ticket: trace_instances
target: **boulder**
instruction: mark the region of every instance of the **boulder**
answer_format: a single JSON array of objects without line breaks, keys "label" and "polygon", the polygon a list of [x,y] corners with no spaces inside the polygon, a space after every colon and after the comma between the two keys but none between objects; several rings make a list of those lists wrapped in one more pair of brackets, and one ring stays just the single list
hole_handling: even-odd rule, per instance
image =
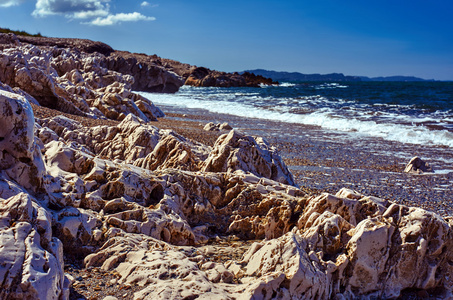
[{"label": "boulder", "polygon": [[234,129],[228,124],[230,123],[225,122],[221,124],[219,124],[219,129],[222,130],[230,130]]},{"label": "boulder", "polygon": [[213,123],[213,122],[209,122],[211,123],[207,123],[204,127],[203,130],[208,131],[218,131],[220,130],[219,126]]},{"label": "boulder", "polygon": [[221,124],[216,124],[212,122],[210,122],[205,125],[203,129],[207,131],[212,131],[229,130],[227,131],[234,129],[226,122],[225,122]]},{"label": "boulder", "polygon": [[7,176],[25,188],[35,192],[41,191],[45,169],[39,149],[34,142],[34,117],[32,109],[26,98],[18,94],[0,90],[0,171],[4,172]]},{"label": "boulder", "polygon": [[63,267],[63,246],[60,240],[52,236],[50,213],[35,200],[25,193],[20,193],[8,198],[0,198],[0,240],[2,247],[0,247],[0,255],[2,263],[0,265],[0,298],[5,299],[60,299],[69,297],[69,292],[65,287],[65,279]]},{"label": "boulder", "polygon": [[281,158],[278,154],[277,150],[269,145],[264,138],[248,136],[232,129],[228,134],[224,134],[218,138],[211,153],[204,163],[202,169],[205,172],[227,172],[231,173],[237,170],[241,170],[252,173],[258,176],[274,180],[283,183],[296,186],[296,184],[291,174]]},{"label": "boulder", "polygon": [[433,168],[427,163],[418,157],[417,156],[413,158],[412,158],[408,164],[407,164],[405,169],[404,172],[409,173],[415,174],[419,174],[427,172],[431,173],[433,172]]}]

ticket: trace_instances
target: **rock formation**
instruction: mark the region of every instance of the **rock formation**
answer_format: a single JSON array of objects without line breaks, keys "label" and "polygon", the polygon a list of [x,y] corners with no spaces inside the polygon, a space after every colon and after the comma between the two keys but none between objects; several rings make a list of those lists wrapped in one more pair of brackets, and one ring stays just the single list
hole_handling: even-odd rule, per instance
[{"label": "rock formation", "polygon": [[257,76],[252,73],[238,74],[240,73],[230,73],[215,71],[203,67],[199,67],[194,69],[186,79],[185,85],[189,85],[199,87],[258,87],[262,84],[270,85],[273,84],[277,84],[277,82],[273,82],[271,79],[265,78],[261,76]]},{"label": "rock formation", "polygon": [[[94,56],[96,59],[95,63],[102,68],[119,73],[132,76],[134,80],[130,83],[132,89],[136,91],[174,93],[184,84],[184,79],[167,66],[162,66],[157,56],[149,56],[142,54],[135,54],[123,51],[116,51],[106,44],[83,39],[56,38],[21,36],[16,37],[12,34],[0,34],[0,49],[8,48],[12,46],[27,45],[33,45],[40,49],[45,49],[54,48],[54,55],[56,50],[68,49],[83,54],[84,57]],[[65,67],[75,67],[76,70],[80,71],[80,64],[76,63],[76,65],[66,62]]]},{"label": "rock formation", "polygon": [[417,156],[413,158],[412,158],[408,164],[406,166],[404,172],[408,173],[417,174],[428,172],[432,173],[433,172],[433,168],[427,163],[418,157]]},{"label": "rock formation", "polygon": [[221,123],[215,124],[212,122],[210,122],[206,124],[203,129],[207,131],[214,131],[227,130],[231,130],[233,129],[227,122],[220,124]]},{"label": "rock formation", "polygon": [[[68,299],[72,278],[65,273],[64,261],[80,261],[83,266],[117,274],[119,283],[139,286],[133,297],[140,299],[191,299],[200,298],[231,299],[315,299],[396,298],[412,291],[428,291],[444,298],[453,296],[453,231],[450,224],[434,213],[418,208],[409,207],[344,189],[335,194],[307,195],[298,188],[291,174],[276,150],[263,139],[232,130],[220,136],[213,147],[194,142],[170,130],[162,130],[146,122],[160,111],[144,98],[137,98],[129,90],[133,77],[108,70],[100,65],[97,54],[87,54],[69,49],[47,49],[18,44],[0,52],[3,69],[0,96],[0,299]],[[87,127],[67,117],[59,116],[35,119],[30,103],[53,103],[54,108],[98,118],[107,117],[109,111],[118,112],[119,125]]]},{"label": "rock formation", "polygon": [[291,174],[282,160],[274,148],[269,145],[265,140],[259,137],[255,137],[247,136],[232,129],[228,134],[224,134],[218,138],[211,153],[204,163],[202,170],[206,172],[233,172],[237,170],[242,170],[248,172],[280,182],[287,184],[296,185]]},{"label": "rock formation", "polygon": [[[44,106],[73,114],[102,118],[121,120],[131,113],[145,121],[154,120],[158,117],[164,117],[163,112],[152,104],[149,100],[131,91],[135,79],[129,75],[123,75],[117,72],[106,69],[101,65],[107,59],[99,53],[86,54],[73,49],[63,48],[41,48],[31,45],[21,45],[16,37],[16,45],[9,43],[10,47],[0,52],[0,81],[10,87],[18,89],[37,100],[29,100]],[[10,40],[15,36],[4,35]]]},{"label": "rock formation", "polygon": [[217,71],[182,63],[174,60],[161,58],[156,55],[148,55],[140,53],[132,53],[125,51],[118,51],[103,43],[84,39],[40,37],[32,36],[16,36],[12,34],[0,34],[0,50],[11,46],[9,45],[34,45],[40,48],[47,48],[70,49],[87,54],[96,54],[101,66],[106,69],[126,75],[131,75],[134,79],[131,86],[134,91],[156,92],[163,93],[175,93],[184,84],[188,85],[208,87],[212,86],[221,87],[258,87],[263,84],[267,85],[278,84],[270,79],[262,76],[247,72],[243,74],[222,72]]}]

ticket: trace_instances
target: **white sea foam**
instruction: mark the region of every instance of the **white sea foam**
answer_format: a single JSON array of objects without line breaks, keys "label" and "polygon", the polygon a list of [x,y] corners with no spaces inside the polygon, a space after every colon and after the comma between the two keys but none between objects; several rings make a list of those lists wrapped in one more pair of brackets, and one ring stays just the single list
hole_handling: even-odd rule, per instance
[{"label": "white sea foam", "polygon": [[281,87],[293,87],[297,85],[295,83],[283,82],[278,85]]},{"label": "white sea foam", "polygon": [[[214,113],[230,114],[247,118],[257,118],[290,123],[294,123],[319,126],[323,128],[336,131],[347,132],[352,135],[357,135],[383,138],[383,139],[405,143],[435,145],[441,145],[453,147],[453,133],[446,130],[431,130],[421,125],[398,124],[392,123],[389,116],[389,122],[378,123],[372,120],[368,120],[363,117],[359,118],[337,114],[330,108],[319,108],[310,113],[302,114],[291,113],[285,106],[277,107],[274,106],[266,108],[260,106],[254,105],[254,101],[244,101],[240,103],[235,101],[228,101],[228,95],[214,96],[196,96],[189,94],[162,94],[140,93],[158,105],[162,105],[184,107],[194,109],[204,109]],[[222,96],[224,100],[219,100]],[[264,98],[259,99],[261,102]]]},{"label": "white sea foam", "polygon": [[346,85],[342,85],[338,83],[326,83],[319,85],[315,86],[315,89],[327,89],[344,88],[348,88],[348,86]]}]

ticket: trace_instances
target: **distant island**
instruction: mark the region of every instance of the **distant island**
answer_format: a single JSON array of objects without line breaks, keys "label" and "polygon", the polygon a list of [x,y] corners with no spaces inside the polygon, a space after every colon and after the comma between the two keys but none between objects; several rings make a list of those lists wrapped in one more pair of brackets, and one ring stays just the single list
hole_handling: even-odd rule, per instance
[{"label": "distant island", "polygon": [[265,77],[270,78],[275,81],[284,82],[292,82],[315,81],[333,81],[337,82],[366,81],[434,81],[433,79],[427,80],[420,78],[412,76],[397,76],[379,77],[353,76],[348,76],[341,73],[319,74],[305,74],[297,72],[285,72],[273,71],[261,69],[256,69],[254,70],[247,70],[240,73],[246,73],[244,72],[252,73],[256,75],[260,75]]}]

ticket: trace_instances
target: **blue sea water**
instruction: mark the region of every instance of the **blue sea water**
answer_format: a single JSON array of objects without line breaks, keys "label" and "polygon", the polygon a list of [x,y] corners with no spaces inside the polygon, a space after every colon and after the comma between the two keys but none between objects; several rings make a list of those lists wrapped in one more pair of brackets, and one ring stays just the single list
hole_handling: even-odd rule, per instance
[{"label": "blue sea water", "polygon": [[277,86],[264,86],[260,88],[204,88],[184,86],[175,94],[159,94],[141,93],[157,105],[175,106],[207,110],[211,112],[235,115],[243,117],[319,126],[321,129],[349,133],[356,136],[367,136],[405,143],[448,146],[453,148],[453,82],[347,82],[341,83],[312,82],[299,84],[283,83]]}]

